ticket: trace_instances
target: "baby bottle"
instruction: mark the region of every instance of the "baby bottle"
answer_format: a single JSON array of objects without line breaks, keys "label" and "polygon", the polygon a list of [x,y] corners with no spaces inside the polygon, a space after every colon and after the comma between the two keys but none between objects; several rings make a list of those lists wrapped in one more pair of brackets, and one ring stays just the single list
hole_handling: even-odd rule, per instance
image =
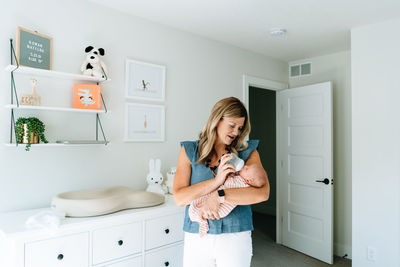
[{"label": "baby bottle", "polygon": [[235,153],[231,153],[232,157],[233,158],[226,163],[231,164],[235,166],[235,171],[239,171],[243,168],[244,164],[244,161],[238,157]]}]

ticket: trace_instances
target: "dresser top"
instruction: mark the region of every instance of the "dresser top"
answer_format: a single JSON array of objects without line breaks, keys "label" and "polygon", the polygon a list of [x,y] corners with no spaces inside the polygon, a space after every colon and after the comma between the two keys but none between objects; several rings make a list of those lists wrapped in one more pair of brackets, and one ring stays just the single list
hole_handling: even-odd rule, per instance
[{"label": "dresser top", "polygon": [[55,232],[88,225],[103,224],[108,222],[113,224],[117,221],[121,221],[121,223],[131,220],[139,220],[144,217],[149,218],[174,213],[184,212],[184,208],[176,205],[172,195],[165,195],[165,202],[162,204],[157,206],[142,208],[129,209],[105,215],[89,217],[72,218],[68,217],[62,220],[58,229],[44,228],[28,228],[25,224],[28,219],[29,218],[43,211],[51,211],[51,208],[43,208],[0,213],[0,237],[6,237],[10,238],[17,237],[21,235],[32,234],[37,234],[45,232],[48,233],[52,231]]}]

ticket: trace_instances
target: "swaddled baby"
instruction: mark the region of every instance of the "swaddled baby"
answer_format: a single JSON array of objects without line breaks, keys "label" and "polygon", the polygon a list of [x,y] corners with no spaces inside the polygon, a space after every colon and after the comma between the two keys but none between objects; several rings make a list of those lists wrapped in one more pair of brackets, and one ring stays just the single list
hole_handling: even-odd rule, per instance
[{"label": "swaddled baby", "polygon": [[[239,188],[252,186],[255,187],[261,187],[265,185],[265,172],[263,168],[258,165],[254,164],[252,165],[245,165],[240,171],[228,176],[223,185],[220,186],[217,190],[223,189],[234,188]],[[201,206],[205,201],[210,194],[207,194],[191,202],[189,209],[189,216],[191,220],[199,223],[199,232],[200,236],[206,235],[209,229],[208,221],[202,218],[200,210]],[[233,204],[226,201],[220,204],[218,212],[220,218],[225,217],[237,206]]]}]

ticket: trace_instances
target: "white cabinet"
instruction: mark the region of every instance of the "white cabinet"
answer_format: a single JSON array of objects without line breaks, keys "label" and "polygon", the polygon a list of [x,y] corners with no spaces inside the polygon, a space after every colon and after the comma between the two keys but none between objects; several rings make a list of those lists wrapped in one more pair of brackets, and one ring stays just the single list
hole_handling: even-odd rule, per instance
[{"label": "white cabinet", "polygon": [[135,258],[126,260],[119,262],[114,263],[107,265],[101,266],[104,267],[141,267],[142,265],[142,257],[137,257]]},{"label": "white cabinet", "polygon": [[62,237],[26,243],[25,246],[25,267],[41,267],[45,266],[62,267],[72,266],[79,267],[88,267],[88,257],[89,235],[88,233],[81,233]]},{"label": "white cabinet", "polygon": [[142,251],[142,241],[143,237],[142,230],[142,223],[140,220],[139,222],[100,229],[93,232],[92,240],[93,254],[93,263],[94,265],[111,260],[131,255]]},{"label": "white cabinet", "polygon": [[181,244],[166,248],[150,252],[145,255],[145,266],[158,267],[179,267],[183,266],[183,245],[181,242]]},{"label": "white cabinet", "polygon": [[165,216],[149,220],[146,221],[145,231],[146,239],[146,250],[151,249],[182,240],[183,240],[183,212],[182,214]]},{"label": "white cabinet", "polygon": [[181,267],[183,252],[183,220],[184,208],[176,206],[172,197],[168,195],[164,204],[148,208],[126,210],[107,215],[84,218],[66,218],[57,230],[45,229],[29,229],[25,227],[25,221],[30,217],[43,209],[12,212],[0,214],[0,266],[13,267],[122,267],[161,267],[166,266]]}]

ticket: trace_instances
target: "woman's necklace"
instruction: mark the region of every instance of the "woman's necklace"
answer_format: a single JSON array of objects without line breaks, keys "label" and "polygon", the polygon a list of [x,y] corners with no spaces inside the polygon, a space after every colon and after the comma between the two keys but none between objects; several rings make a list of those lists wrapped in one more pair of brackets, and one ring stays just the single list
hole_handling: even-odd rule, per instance
[{"label": "woman's necklace", "polygon": [[[220,164],[221,160],[222,159],[219,159],[217,164],[213,166],[211,166],[211,160],[212,159],[208,158],[205,163],[206,167],[210,168],[210,169],[214,176],[216,176],[215,170],[217,169]],[[228,153],[231,153],[231,149],[230,146],[226,146],[225,149],[225,153],[222,154],[221,157]]]}]

